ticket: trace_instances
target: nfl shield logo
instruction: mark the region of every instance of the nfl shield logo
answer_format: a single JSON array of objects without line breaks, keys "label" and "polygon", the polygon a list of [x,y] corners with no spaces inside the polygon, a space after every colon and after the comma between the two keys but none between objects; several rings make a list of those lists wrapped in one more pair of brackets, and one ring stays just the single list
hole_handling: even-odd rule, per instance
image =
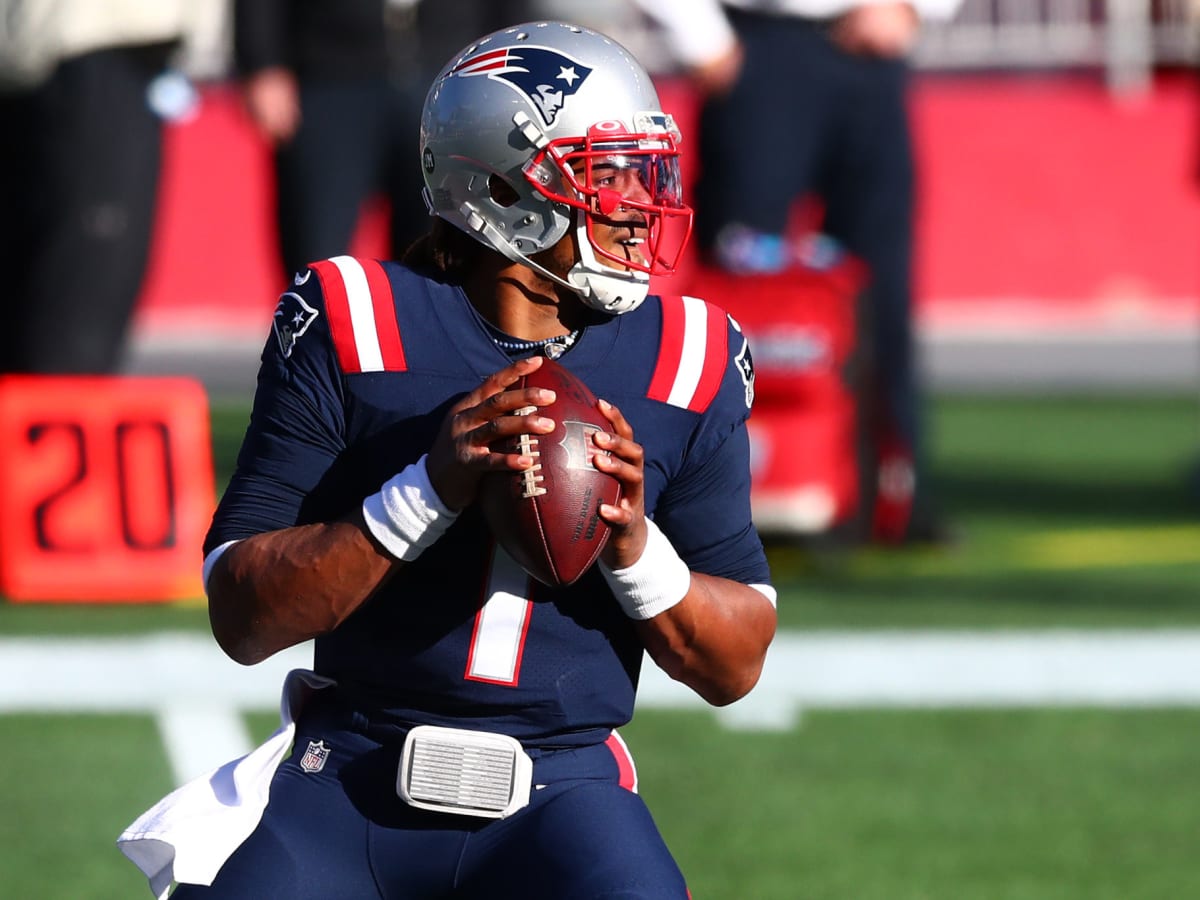
[{"label": "nfl shield logo", "polygon": [[330,748],[326,747],[323,741],[310,742],[300,762],[300,766],[303,771],[310,773],[320,772],[323,768],[330,753]]}]

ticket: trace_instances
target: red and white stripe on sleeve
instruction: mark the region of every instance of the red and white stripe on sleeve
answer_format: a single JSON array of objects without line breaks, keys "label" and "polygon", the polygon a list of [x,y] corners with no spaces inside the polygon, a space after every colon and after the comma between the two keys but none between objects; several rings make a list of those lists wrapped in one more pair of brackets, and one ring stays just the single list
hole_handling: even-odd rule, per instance
[{"label": "red and white stripe on sleeve", "polygon": [[407,367],[396,315],[391,284],[379,261],[359,259],[343,255],[311,264],[310,268],[317,273],[324,296],[330,331],[342,370],[347,374],[389,371],[404,371]]},{"label": "red and white stripe on sleeve", "polygon": [[697,412],[704,412],[715,397],[720,387],[728,361],[728,345],[727,316],[723,310],[698,298],[683,296],[665,296],[661,298],[663,320],[657,364],[651,380],[648,396],[652,399]]}]

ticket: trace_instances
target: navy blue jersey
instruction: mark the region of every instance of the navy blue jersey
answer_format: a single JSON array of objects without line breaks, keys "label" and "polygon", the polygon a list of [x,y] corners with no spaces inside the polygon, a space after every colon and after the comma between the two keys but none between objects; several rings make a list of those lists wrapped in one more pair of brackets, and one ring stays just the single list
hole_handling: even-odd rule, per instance
[{"label": "navy blue jersey", "polygon": [[[340,257],[314,264],[280,300],[262,362],[253,412],[235,474],[216,511],[204,550],[264,531],[341,518],[430,448],[449,406],[510,361],[460,288],[432,280],[395,263]],[[316,639],[314,667],[375,716],[402,726],[423,722],[509,733],[531,745],[592,744],[631,718],[643,646],[595,567],[572,586],[553,590],[528,576],[495,545],[478,510],[470,506],[432,547],[404,567],[334,632]],[[753,391],[753,370],[745,337],[723,310],[694,298],[651,296],[634,311],[589,325],[560,362],[623,412],[645,450],[645,508],[692,570],[752,584],[770,583],[765,557],[750,517],[747,420]]]}]

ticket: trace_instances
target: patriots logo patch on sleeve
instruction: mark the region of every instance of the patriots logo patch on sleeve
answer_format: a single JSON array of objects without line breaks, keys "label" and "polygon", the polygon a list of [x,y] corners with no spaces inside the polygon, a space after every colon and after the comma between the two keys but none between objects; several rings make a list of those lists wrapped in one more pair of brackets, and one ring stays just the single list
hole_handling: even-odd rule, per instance
[{"label": "patriots logo patch on sleeve", "polygon": [[568,98],[575,94],[593,70],[555,49],[532,46],[520,46],[489,51],[467,58],[453,70],[453,74],[461,77],[486,76],[505,84],[525,97],[535,108],[547,129],[552,127]]},{"label": "patriots logo patch on sleeve", "polygon": [[734,358],[734,363],[741,375],[745,390],[745,400],[747,408],[752,408],[755,394],[754,381],[754,366],[749,344],[740,325],[733,316],[729,315],[729,320],[732,326],[739,334],[743,334],[743,342],[740,350]]},{"label": "patriots logo patch on sleeve", "polygon": [[273,330],[284,358],[290,357],[298,338],[302,336],[317,316],[318,312],[310,306],[297,294],[288,291],[281,296],[273,316]]}]

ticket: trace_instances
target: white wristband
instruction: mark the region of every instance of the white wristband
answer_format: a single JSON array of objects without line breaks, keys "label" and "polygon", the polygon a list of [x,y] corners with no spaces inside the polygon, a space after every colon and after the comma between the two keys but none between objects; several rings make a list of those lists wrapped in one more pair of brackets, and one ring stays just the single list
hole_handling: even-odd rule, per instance
[{"label": "white wristband", "polygon": [[445,506],[430,482],[426,465],[427,456],[423,455],[416,463],[410,465],[385,483],[380,491],[365,498],[362,505],[364,520],[371,533],[387,551],[398,559],[411,562],[436,541],[449,527],[459,514]]},{"label": "white wristband", "polygon": [[202,583],[207,597],[207,584],[212,571],[220,557],[231,547],[240,541],[238,540],[231,540],[223,543],[211,551],[204,559],[202,569]]},{"label": "white wristband", "polygon": [[691,573],[687,565],[678,555],[668,539],[651,519],[646,519],[647,540],[642,554],[638,560],[627,568],[612,570],[601,561],[599,566],[610,588],[627,616],[640,620],[650,619],[680,603],[690,588]]}]

